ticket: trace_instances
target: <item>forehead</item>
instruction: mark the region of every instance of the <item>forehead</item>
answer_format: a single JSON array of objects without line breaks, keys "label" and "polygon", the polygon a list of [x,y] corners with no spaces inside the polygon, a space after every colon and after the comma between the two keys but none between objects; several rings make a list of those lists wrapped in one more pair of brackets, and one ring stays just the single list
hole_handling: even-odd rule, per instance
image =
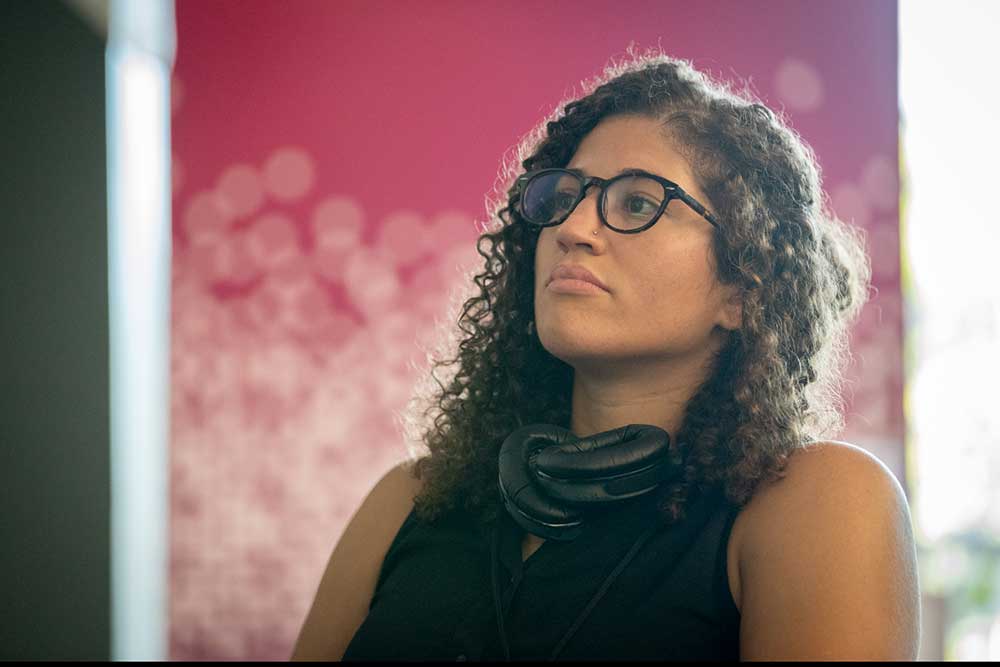
[{"label": "forehead", "polygon": [[610,178],[626,168],[639,168],[662,176],[676,183],[689,192],[697,192],[689,164],[665,135],[659,121],[650,118],[633,116],[617,116],[603,120],[583,138],[567,167],[580,169],[588,175]]}]

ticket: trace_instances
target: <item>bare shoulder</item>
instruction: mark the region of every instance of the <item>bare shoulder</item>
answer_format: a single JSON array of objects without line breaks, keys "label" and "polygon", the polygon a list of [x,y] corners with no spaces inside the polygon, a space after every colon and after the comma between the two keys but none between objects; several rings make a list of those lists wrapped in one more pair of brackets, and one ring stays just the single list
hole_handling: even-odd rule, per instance
[{"label": "bare shoulder", "polygon": [[882,502],[890,496],[905,500],[905,493],[895,476],[881,460],[862,448],[849,443],[831,440],[811,443],[790,455],[783,479],[771,481],[761,487],[745,508],[751,523],[760,531],[767,524],[809,508],[818,508],[821,504],[831,502],[842,506],[849,504],[858,509],[863,505],[872,501]]},{"label": "bare shoulder", "polygon": [[872,502],[874,493],[881,493],[880,502],[888,501],[897,508],[906,504],[904,491],[894,475],[882,461],[861,447],[843,441],[827,440],[810,443],[790,456],[782,478],[763,483],[737,517],[734,523],[728,550],[730,588],[737,606],[741,608],[742,574],[746,571],[748,559],[760,555],[766,544],[773,544],[773,533],[785,521],[796,515],[807,517],[816,504],[823,502],[863,504]]},{"label": "bare shoulder", "polygon": [[334,548],[321,579],[312,605],[305,619],[293,652],[292,660],[340,659],[354,634],[366,616],[382,564],[389,547],[413,507],[414,499],[423,486],[415,474],[413,461],[404,461],[391,468],[374,485],[352,517]]},{"label": "bare shoulder", "polygon": [[[883,462],[862,448],[839,440],[812,443],[790,456],[784,477],[762,485],[738,517],[731,545],[737,568],[737,584],[741,614],[741,655],[747,658],[766,659],[860,656],[905,659],[915,655],[919,621],[919,599],[911,521],[905,494],[898,480]],[[801,631],[793,638],[778,630],[794,620]]]},{"label": "bare shoulder", "polygon": [[376,544],[387,547],[412,508],[414,499],[422,487],[421,481],[415,477],[414,461],[406,460],[395,465],[386,472],[382,476],[373,486],[354,515],[346,530],[356,532],[363,531],[368,538],[377,538]]},{"label": "bare shoulder", "polygon": [[384,489],[389,495],[398,494],[404,504],[411,505],[414,497],[419,494],[423,483],[416,475],[415,460],[404,460],[393,467],[382,477],[377,486]]},{"label": "bare shoulder", "polygon": [[361,547],[372,552],[371,555],[378,557],[379,566],[391,542],[413,507],[415,498],[422,488],[422,483],[415,475],[414,461],[406,460],[395,465],[382,476],[368,494],[352,519],[342,539],[347,539],[347,531],[351,531]]}]

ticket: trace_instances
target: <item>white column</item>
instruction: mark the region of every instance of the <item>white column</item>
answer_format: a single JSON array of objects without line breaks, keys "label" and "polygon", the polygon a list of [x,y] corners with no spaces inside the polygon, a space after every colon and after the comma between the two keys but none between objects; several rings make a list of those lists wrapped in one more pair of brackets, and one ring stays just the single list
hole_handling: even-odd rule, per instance
[{"label": "white column", "polygon": [[112,0],[106,63],[108,160],[111,456],[112,660],[163,660],[167,658],[169,435],[169,332],[171,229],[170,73],[175,56],[174,0]]}]

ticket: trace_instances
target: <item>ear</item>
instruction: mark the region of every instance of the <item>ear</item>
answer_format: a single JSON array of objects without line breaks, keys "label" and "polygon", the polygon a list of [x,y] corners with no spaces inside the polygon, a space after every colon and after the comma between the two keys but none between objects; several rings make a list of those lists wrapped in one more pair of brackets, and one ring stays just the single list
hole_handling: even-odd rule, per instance
[{"label": "ear", "polygon": [[728,330],[738,330],[742,325],[742,315],[743,295],[742,291],[738,285],[732,285],[723,287],[724,298],[720,310],[718,324]]}]

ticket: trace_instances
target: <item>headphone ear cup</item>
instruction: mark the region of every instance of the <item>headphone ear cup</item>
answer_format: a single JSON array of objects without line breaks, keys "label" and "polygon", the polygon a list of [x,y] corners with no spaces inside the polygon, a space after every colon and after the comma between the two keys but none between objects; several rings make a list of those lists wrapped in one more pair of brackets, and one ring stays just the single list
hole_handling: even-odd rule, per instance
[{"label": "headphone ear cup", "polygon": [[575,436],[567,430],[551,424],[532,424],[517,429],[505,439],[500,451],[498,483],[507,511],[524,530],[547,539],[566,541],[577,538],[582,530],[582,512],[546,496],[534,480],[532,461],[540,450],[554,443],[561,444],[574,440]]},{"label": "headphone ear cup", "polygon": [[566,429],[550,424],[531,424],[517,429],[506,438],[500,449],[498,484],[507,511],[524,530],[548,539],[573,540],[582,532],[583,515],[588,505],[604,504],[649,493],[662,483],[680,477],[683,471],[683,458],[678,447],[671,448],[670,434],[654,425],[631,424],[580,439]]},{"label": "headphone ear cup", "polygon": [[683,458],[678,448],[671,448],[669,433],[655,426],[643,424],[631,424],[562,444],[544,448],[532,461],[532,471],[539,484],[548,495],[568,503],[603,503],[635,497],[650,492],[662,483],[679,477],[683,471]]}]

